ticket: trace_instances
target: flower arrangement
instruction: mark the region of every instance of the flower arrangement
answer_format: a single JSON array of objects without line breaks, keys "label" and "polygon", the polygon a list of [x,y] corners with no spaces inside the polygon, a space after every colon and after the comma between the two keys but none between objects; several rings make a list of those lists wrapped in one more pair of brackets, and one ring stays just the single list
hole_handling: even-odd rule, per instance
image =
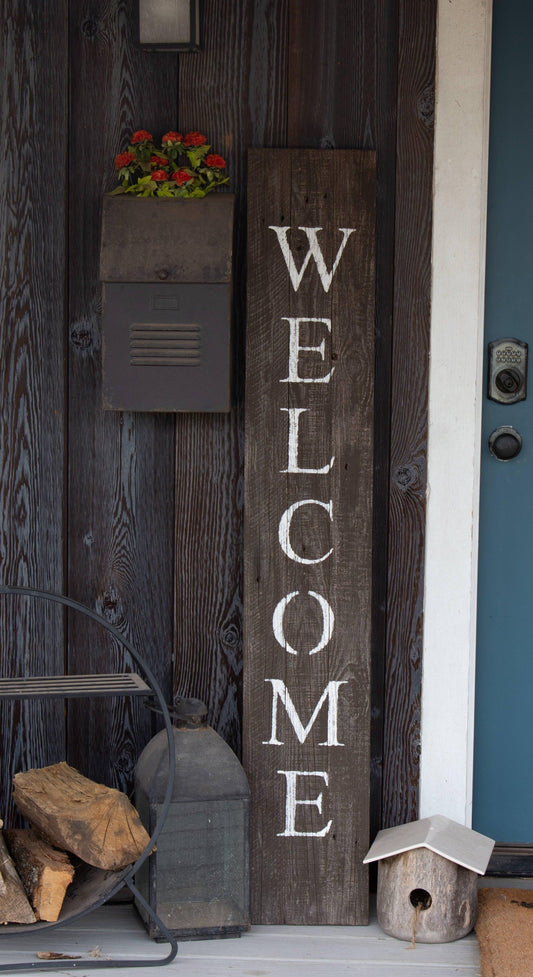
[{"label": "flower arrangement", "polygon": [[162,137],[160,147],[156,147],[152,134],[142,129],[133,133],[126,151],[116,156],[114,164],[121,184],[112,191],[110,195],[127,194],[148,197],[202,198],[217,187],[229,182],[225,172],[226,162],[222,156],[210,152],[206,137],[195,130],[184,135],[170,130]]}]

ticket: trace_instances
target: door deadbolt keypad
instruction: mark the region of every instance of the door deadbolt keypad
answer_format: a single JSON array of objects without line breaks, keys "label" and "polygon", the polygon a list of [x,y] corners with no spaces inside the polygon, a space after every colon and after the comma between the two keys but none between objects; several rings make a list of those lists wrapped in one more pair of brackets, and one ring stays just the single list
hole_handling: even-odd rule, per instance
[{"label": "door deadbolt keypad", "polygon": [[526,343],[516,339],[508,338],[489,343],[489,373],[488,394],[489,398],[503,404],[513,404],[525,399],[527,390],[527,363],[528,347]]}]

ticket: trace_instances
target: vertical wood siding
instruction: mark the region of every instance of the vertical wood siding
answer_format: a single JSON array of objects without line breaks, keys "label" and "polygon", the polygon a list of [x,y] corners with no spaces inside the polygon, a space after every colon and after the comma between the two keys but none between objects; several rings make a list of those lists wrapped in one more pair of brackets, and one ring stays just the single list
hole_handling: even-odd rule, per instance
[{"label": "vertical wood siding", "polygon": [[176,452],[177,481],[176,534],[176,648],[174,688],[178,693],[197,695],[209,704],[209,720],[239,754],[241,749],[242,657],[242,544],[244,439],[243,422],[245,317],[246,313],[246,171],[248,147],[284,145],[286,137],[287,73],[287,0],[206,0],[204,7],[205,49],[201,56],[180,59],[179,118],[182,128],[194,127],[207,134],[214,147],[227,158],[232,187],[237,192],[234,261],[234,408],[230,414],[208,417],[185,415],[177,417]]},{"label": "vertical wood siding", "polygon": [[398,824],[417,817],[420,738],[420,698],[422,659],[424,532],[425,518],[431,267],[431,234],[435,8],[433,2],[421,5],[415,0],[399,0],[396,194],[392,358],[390,483],[388,553],[387,640],[385,657],[383,826]]},{"label": "vertical wood siding", "polygon": [[[0,559],[2,580],[17,585],[63,591],[63,547],[65,436],[63,336],[65,309],[65,293],[68,84],[67,0],[51,0],[47,5],[16,2],[5,4],[0,40],[1,113],[0,200],[0,379],[1,401],[0,455]],[[62,672],[64,660],[63,618],[60,611],[26,599],[0,598],[0,665],[3,675],[18,675],[28,668],[40,674]],[[23,766],[54,762],[64,755],[64,725],[59,704],[7,703],[0,711],[1,751],[0,778],[5,798],[13,773]],[[0,815],[5,821],[11,813],[11,800],[2,800]]]},{"label": "vertical wood siding", "polygon": [[[71,114],[69,148],[69,178],[68,348],[69,378],[67,410],[69,439],[67,538],[69,594],[94,608],[126,636],[147,660],[169,695],[173,638],[174,421],[172,416],[102,411],[101,403],[101,286],[98,279],[102,195],[115,184],[113,157],[124,148],[134,130],[145,127],[157,137],[177,124],[177,60],[172,54],[154,56],[135,49],[133,39],[133,3],[87,3],[83,0],[70,0],[70,32]],[[145,709],[126,699],[110,703],[100,699],[83,709],[69,708],[69,761],[87,774],[124,788],[130,784],[135,761],[151,730]],[[112,671],[117,665],[117,651],[79,615],[70,615],[68,638],[68,666],[71,671]]]},{"label": "vertical wood siding", "polygon": [[[425,440],[431,172],[434,0],[422,5],[405,0],[204,0],[204,48],[199,54],[145,53],[134,49],[134,0],[50,0],[46,5],[4,0],[0,69],[2,74],[0,235],[2,423],[0,445],[0,580],[69,593],[117,624],[151,664],[166,691],[198,695],[208,702],[210,720],[237,751],[241,743],[243,420],[246,247],[246,160],[249,147],[363,148],[377,150],[376,432],[375,496],[373,822],[380,826],[382,793],[385,825],[416,816],[417,757]],[[167,128],[199,128],[226,159],[237,198],[234,276],[234,408],[228,416],[123,414],[101,411],[101,292],[98,275],[101,199],[114,181],[113,159],[134,129],[143,127],[158,136]],[[111,784],[127,787],[138,752],[151,733],[151,720],[132,703],[97,701],[69,707],[66,731],[57,705],[35,707],[26,726],[27,706],[2,706],[2,790],[9,795],[10,771],[66,757],[85,772]],[[0,607],[3,672],[113,670],[122,653],[74,614],[3,599]],[[390,524],[388,528],[389,435],[392,439]],[[387,555],[389,551],[389,611],[387,618]]]}]

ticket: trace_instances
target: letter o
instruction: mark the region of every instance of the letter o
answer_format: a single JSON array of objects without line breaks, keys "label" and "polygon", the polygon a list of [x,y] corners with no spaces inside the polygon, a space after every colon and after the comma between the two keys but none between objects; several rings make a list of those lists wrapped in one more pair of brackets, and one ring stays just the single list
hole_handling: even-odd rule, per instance
[{"label": "letter o", "polygon": [[[272,620],[274,636],[282,648],[287,652],[294,655],[298,655],[300,653],[290,645],[285,637],[283,623],[284,614],[288,604],[301,592],[295,591],[288,594],[279,601],[274,611]],[[332,608],[323,596],[313,591],[308,591],[308,594],[317,600],[322,611],[323,619],[323,625],[322,634],[320,640],[308,653],[310,655],[316,654],[327,646],[332,636],[334,627],[334,616]]]}]

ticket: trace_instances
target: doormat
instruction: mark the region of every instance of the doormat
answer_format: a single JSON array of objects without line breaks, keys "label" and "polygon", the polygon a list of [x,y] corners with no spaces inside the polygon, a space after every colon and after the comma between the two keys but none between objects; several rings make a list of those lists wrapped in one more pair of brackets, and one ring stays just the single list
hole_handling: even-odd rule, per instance
[{"label": "doormat", "polygon": [[478,912],[475,929],[480,948],[482,977],[533,977],[533,890],[528,890],[509,888],[480,888],[478,895]]}]

